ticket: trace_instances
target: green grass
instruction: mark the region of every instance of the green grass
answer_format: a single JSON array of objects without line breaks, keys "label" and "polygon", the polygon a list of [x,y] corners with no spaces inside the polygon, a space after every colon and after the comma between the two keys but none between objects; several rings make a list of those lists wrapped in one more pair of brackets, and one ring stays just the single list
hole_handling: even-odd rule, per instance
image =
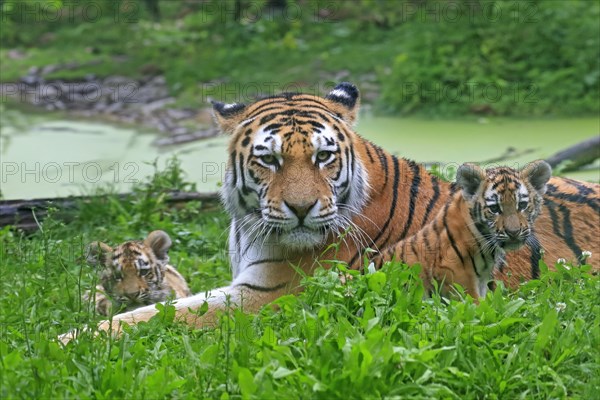
[{"label": "green grass", "polygon": [[63,348],[54,340],[58,334],[100,320],[91,307],[80,300],[81,293],[93,285],[97,273],[82,262],[84,245],[95,239],[113,244],[144,236],[153,229],[165,229],[175,241],[170,259],[186,277],[195,293],[225,284],[230,277],[225,251],[227,219],[221,210],[199,212],[199,203],[171,210],[160,195],[165,188],[192,189],[182,179],[178,164],[174,162],[139,187],[131,198],[122,202],[114,198],[83,205],[77,219],[67,224],[59,222],[58,214],[42,223],[43,230],[27,236],[6,228],[0,231],[1,279],[0,395],[1,399],[42,398],[370,398],[388,397],[458,399],[496,398],[500,399],[597,398],[600,394],[600,277],[589,275],[589,267],[558,267],[555,273],[543,268],[542,279],[525,283],[515,292],[500,287],[477,306],[470,299],[443,301],[438,296],[423,300],[423,288],[418,278],[419,269],[390,264],[381,271],[364,275],[349,271],[354,277],[342,286],[337,273],[346,273],[344,265],[306,279],[303,294],[278,299],[279,311],[267,306],[256,316],[234,310],[224,313],[214,329],[194,330],[173,321],[173,306],[167,306],[149,322],[130,329],[119,339],[85,336]]},{"label": "green grass", "polygon": [[[265,18],[255,23],[249,20],[238,23],[232,20],[230,15],[223,16],[200,9],[182,16],[176,2],[160,2],[170,8],[160,23],[150,21],[143,12],[135,22],[121,21],[117,24],[113,18],[99,18],[90,23],[79,21],[41,25],[21,24],[8,20],[9,26],[0,33],[0,59],[3,65],[0,80],[4,82],[16,81],[26,73],[30,67],[75,62],[82,64],[93,61],[101,63],[70,70],[61,70],[48,75],[47,79],[78,80],[91,73],[101,77],[115,75],[137,78],[148,73],[165,75],[170,92],[178,98],[177,105],[195,107],[208,102],[208,97],[226,101],[249,101],[258,95],[273,94],[282,90],[291,91],[307,90],[317,94],[326,93],[333,83],[327,81],[342,69],[351,74],[343,79],[359,81],[361,76],[376,73],[373,59],[384,65],[391,64],[400,46],[388,41],[394,37],[392,32],[377,29],[359,21],[322,20],[312,23],[309,16],[314,14],[311,8],[302,7],[303,18]],[[9,59],[8,50],[17,48],[27,55],[22,59]],[[232,3],[217,6],[216,10],[230,10]],[[361,32],[360,40],[351,39],[352,33]]]}]

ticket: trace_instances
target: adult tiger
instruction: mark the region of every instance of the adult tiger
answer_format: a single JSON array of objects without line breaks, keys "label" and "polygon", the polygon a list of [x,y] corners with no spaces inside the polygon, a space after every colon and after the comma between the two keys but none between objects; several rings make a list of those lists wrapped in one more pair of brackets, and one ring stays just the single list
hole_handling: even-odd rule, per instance
[{"label": "adult tiger", "polygon": [[[355,268],[361,268],[364,247],[382,249],[416,232],[435,216],[454,191],[451,185],[438,179],[416,163],[395,157],[361,137],[351,129],[358,112],[359,92],[353,84],[340,83],[325,97],[302,94],[286,93],[257,101],[251,105],[214,103],[215,118],[223,132],[230,135],[228,168],[222,192],[224,204],[231,216],[230,247],[233,280],[231,285],[213,290],[210,296],[202,294],[179,300],[175,303],[178,318],[196,326],[206,326],[214,321],[215,312],[227,304],[236,304],[251,312],[284,294],[297,290],[299,278],[292,264],[310,275],[316,265],[316,260],[330,243],[338,241],[339,230],[351,229],[336,254],[331,250],[322,259],[334,256]],[[576,261],[584,249],[595,253],[591,261],[598,270],[600,245],[597,238],[600,216],[599,185],[552,177],[549,183],[542,214],[535,227],[549,264],[560,258]],[[499,277],[513,287],[522,280],[538,277],[540,253],[524,249],[508,256],[508,266]],[[120,322],[133,323],[149,319],[157,312],[153,305],[114,316],[112,329],[118,329]],[[209,310],[201,316],[193,312],[207,300]],[[99,329],[109,330],[112,326],[105,320]]]}]

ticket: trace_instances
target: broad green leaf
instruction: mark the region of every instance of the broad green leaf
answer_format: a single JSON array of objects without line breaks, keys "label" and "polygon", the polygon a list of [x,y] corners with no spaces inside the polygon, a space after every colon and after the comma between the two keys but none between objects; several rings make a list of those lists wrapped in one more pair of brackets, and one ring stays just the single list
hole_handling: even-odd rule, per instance
[{"label": "broad green leaf", "polygon": [[367,276],[368,284],[369,289],[377,293],[382,293],[384,287],[387,280],[385,273],[381,271],[377,271]]},{"label": "broad green leaf", "polygon": [[208,345],[202,353],[200,357],[200,362],[208,364],[212,364],[216,363],[219,352],[219,347],[217,343],[213,343],[213,344]]},{"label": "broad green leaf", "polygon": [[278,369],[273,372],[273,378],[276,379],[280,379],[293,374],[299,371],[298,369],[292,370],[288,369],[284,367],[279,367]]},{"label": "broad green leaf", "polygon": [[269,326],[266,326],[264,330],[261,340],[264,343],[270,346],[275,346],[277,343],[277,338],[275,333],[273,329]]},{"label": "broad green leaf", "polygon": [[550,340],[552,338],[552,334],[558,322],[558,312],[553,308],[549,310],[549,311],[544,318],[539,328],[536,340],[535,347],[536,352],[543,349]]},{"label": "broad green leaf", "polygon": [[516,312],[518,310],[525,304],[525,300],[520,298],[517,298],[517,299],[510,301],[506,306],[504,310],[503,315],[505,318],[510,316]]},{"label": "broad green leaf", "polygon": [[254,378],[252,374],[248,368],[240,367],[238,374],[238,382],[243,399],[244,398],[248,398],[256,392],[257,386],[254,382]]}]

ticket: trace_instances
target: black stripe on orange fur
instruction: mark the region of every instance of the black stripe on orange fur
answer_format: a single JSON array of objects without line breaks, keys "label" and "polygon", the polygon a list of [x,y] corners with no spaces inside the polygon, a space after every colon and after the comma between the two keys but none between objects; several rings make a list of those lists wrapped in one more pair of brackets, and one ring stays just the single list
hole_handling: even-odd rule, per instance
[{"label": "black stripe on orange fur", "polygon": [[408,209],[409,209],[409,213],[406,222],[398,240],[404,239],[412,223],[416,206],[416,200],[418,193],[420,182],[421,184],[420,168],[417,164],[411,161],[412,162],[408,162],[412,172],[412,179],[410,191],[410,197]]},{"label": "black stripe on orange fur", "polygon": [[464,260],[463,256],[459,250],[457,246],[456,242],[448,226],[447,221],[447,214],[448,208],[450,203],[446,203],[444,210],[443,223],[451,246],[459,258],[462,264],[464,265]]}]

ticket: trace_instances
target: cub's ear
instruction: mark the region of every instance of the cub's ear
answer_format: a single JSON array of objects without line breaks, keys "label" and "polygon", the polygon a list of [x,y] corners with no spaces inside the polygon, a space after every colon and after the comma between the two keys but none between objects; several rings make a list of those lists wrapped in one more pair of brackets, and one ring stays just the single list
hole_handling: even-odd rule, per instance
[{"label": "cub's ear", "polygon": [[87,246],[86,253],[86,260],[88,264],[93,266],[102,265],[106,265],[110,259],[113,249],[109,246],[102,242],[95,241],[91,243]]},{"label": "cub's ear", "polygon": [[213,109],[213,114],[215,121],[223,132],[227,134],[231,134],[242,120],[243,116],[243,111],[246,107],[246,105],[242,103],[235,103],[227,104],[220,102],[212,101]]},{"label": "cub's ear", "polygon": [[325,96],[325,99],[330,100],[336,112],[341,115],[342,119],[350,125],[353,125],[357,119],[360,100],[359,95],[359,91],[355,85],[347,82],[343,82],[335,86],[336,87]]},{"label": "cub's ear", "polygon": [[144,244],[151,248],[153,252],[159,260],[163,261],[168,262],[168,252],[171,246],[172,246],[172,242],[169,236],[165,231],[157,230],[150,233],[146,239],[144,240]]},{"label": "cub's ear", "polygon": [[533,187],[537,191],[541,194],[544,194],[546,191],[546,185],[548,181],[552,175],[552,170],[550,165],[546,162],[542,160],[537,160],[530,163],[523,168],[520,173],[522,178],[528,181]]},{"label": "cub's ear", "polygon": [[464,197],[468,200],[472,198],[477,192],[481,184],[485,179],[485,172],[478,166],[474,164],[469,163],[465,163],[460,166],[457,171],[456,182],[458,186],[462,189]]}]

